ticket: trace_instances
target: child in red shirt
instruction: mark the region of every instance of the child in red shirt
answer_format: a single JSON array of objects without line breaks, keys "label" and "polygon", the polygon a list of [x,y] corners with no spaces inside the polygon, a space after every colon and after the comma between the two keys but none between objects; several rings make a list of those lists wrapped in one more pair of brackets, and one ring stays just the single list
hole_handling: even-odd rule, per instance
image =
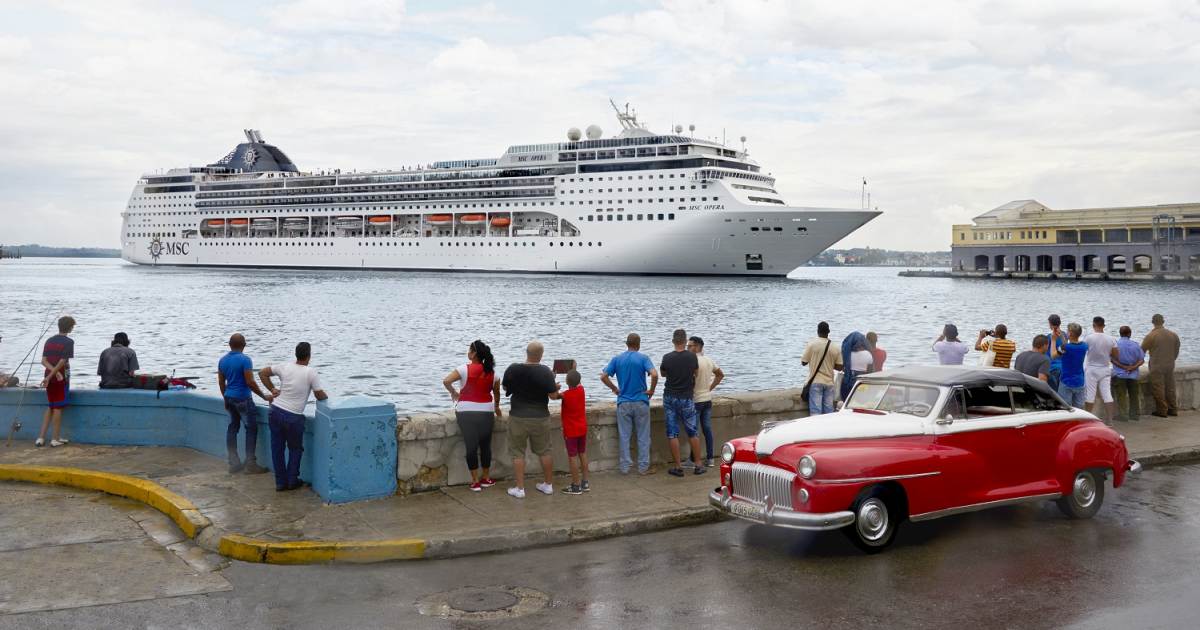
[{"label": "child in red shirt", "polygon": [[569,389],[562,393],[562,404],[561,413],[563,433],[569,462],[572,481],[571,485],[562,490],[567,494],[578,495],[591,490],[588,479],[588,463],[586,455],[586,444],[587,428],[585,406],[585,389],[580,385],[581,377],[577,371],[571,370],[567,373],[566,380]]}]

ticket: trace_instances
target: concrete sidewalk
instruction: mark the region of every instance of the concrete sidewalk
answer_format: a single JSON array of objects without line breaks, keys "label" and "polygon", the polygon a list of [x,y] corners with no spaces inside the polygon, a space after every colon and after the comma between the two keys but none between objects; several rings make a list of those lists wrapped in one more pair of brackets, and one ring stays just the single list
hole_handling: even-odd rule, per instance
[{"label": "concrete sidewalk", "polygon": [[[402,557],[440,558],[605,537],[710,522],[721,517],[707,505],[707,492],[719,482],[714,469],[703,475],[669,476],[663,470],[648,476],[593,473],[591,492],[577,497],[560,493],[568,479],[556,477],[555,494],[549,497],[534,490],[535,477],[527,480],[527,499],[518,500],[506,495],[507,481],[477,494],[460,485],[426,493],[339,505],[326,505],[309,489],[285,493],[275,493],[272,475],[227,475],[223,461],[187,448],[149,447],[114,447],[79,445],[36,449],[28,442],[15,442],[11,448],[0,447],[0,463],[71,467],[126,475],[151,480],[191,501],[213,523],[197,539],[201,546],[243,559],[299,563],[351,557],[363,561]],[[1130,452],[1145,465],[1200,459],[1200,413],[1192,412],[1167,420],[1148,416],[1136,423],[1117,423],[1116,428],[1126,436]],[[384,546],[404,541],[411,551],[394,555],[368,553],[331,555],[334,544],[325,544],[324,555],[289,547],[296,541],[360,542]],[[262,546],[277,543],[289,548],[271,558]],[[223,539],[248,541],[240,552],[226,544]]]}]

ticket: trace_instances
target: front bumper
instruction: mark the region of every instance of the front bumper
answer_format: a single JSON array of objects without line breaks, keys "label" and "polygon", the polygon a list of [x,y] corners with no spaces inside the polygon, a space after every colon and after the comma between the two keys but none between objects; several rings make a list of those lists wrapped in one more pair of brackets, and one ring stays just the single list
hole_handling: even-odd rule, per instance
[{"label": "front bumper", "polygon": [[819,514],[799,512],[771,505],[769,501],[766,505],[761,505],[732,496],[723,485],[710,493],[709,500],[711,505],[721,511],[739,518],[767,525],[796,529],[819,531],[839,529],[853,523],[855,519],[854,513],[850,511],[843,511]]}]

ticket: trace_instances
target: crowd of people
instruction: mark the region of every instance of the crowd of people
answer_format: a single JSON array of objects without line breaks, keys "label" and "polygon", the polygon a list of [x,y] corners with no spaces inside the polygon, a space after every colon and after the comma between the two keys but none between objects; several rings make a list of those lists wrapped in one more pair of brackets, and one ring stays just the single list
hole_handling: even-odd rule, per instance
[{"label": "crowd of people", "polygon": [[[1063,324],[1058,314],[1048,316],[1046,332],[1034,335],[1029,349],[1020,352],[1005,323],[979,331],[973,345],[962,342],[955,324],[946,324],[931,348],[940,365],[963,365],[972,347],[979,353],[979,366],[1012,368],[1046,383],[1070,405],[1093,411],[1106,422],[1137,420],[1141,414],[1137,383],[1141,367],[1147,364],[1155,406],[1153,416],[1164,417],[1178,415],[1173,375],[1181,341],[1157,313],[1140,343],[1133,341],[1131,326],[1121,325],[1118,338],[1107,335],[1105,318],[1094,317],[1088,335],[1078,323]],[[464,441],[472,492],[492,487],[492,437],[496,420],[502,417],[501,393],[509,398],[508,456],[512,462],[514,483],[506,492],[516,498],[525,498],[525,456],[527,448],[540,459],[542,478],[534,487],[543,494],[554,493],[549,400],[562,400],[561,425],[572,481],[561,491],[575,496],[591,490],[588,472],[586,394],[579,371],[564,364],[565,391],[551,368],[543,364],[544,347],[538,340],[528,343],[524,362],[510,364],[498,379],[491,347],[477,339],[467,347],[467,361],[444,376],[443,385],[454,403],[457,422]],[[598,377],[617,399],[618,467],[623,475],[636,470],[641,476],[654,473],[650,463],[650,401],[663,380],[662,401],[671,460],[666,473],[683,478],[686,467],[698,476],[714,465],[711,394],[726,374],[705,351],[704,340],[678,328],[671,337],[672,351],[665,353],[657,366],[641,349],[641,336],[630,332],[625,341],[626,350],[612,357]],[[302,341],[295,346],[295,362],[269,365],[255,373],[243,334],[233,333],[217,367],[218,384],[229,419],[226,436],[229,473],[267,473],[256,459],[258,416],[254,395],[268,402],[272,461],[277,491],[290,491],[305,485],[298,475],[303,448],[304,408],[311,393],[318,401],[327,399],[316,370],[310,366],[311,345]],[[861,375],[882,370],[887,357],[876,333],[852,331],[834,348],[829,324],[822,321],[800,357],[809,374],[802,391],[811,415],[831,413]],[[68,443],[61,435],[62,411],[69,403],[73,318],[65,316],[58,319],[58,333],[44,343],[42,358],[48,405],[35,446],[42,447],[51,428],[51,448]],[[120,331],[99,358],[100,388],[135,387],[139,365],[128,335]],[[683,460],[679,434],[687,436],[690,457]],[[238,454],[238,432],[244,432],[244,458]]]},{"label": "crowd of people", "polygon": [[[580,373],[571,366],[563,365],[567,387],[564,391],[553,370],[542,363],[545,348],[538,340],[527,344],[525,362],[510,364],[497,379],[495,360],[488,345],[478,339],[468,346],[466,363],[446,374],[442,382],[455,404],[456,419],[466,447],[466,461],[471,477],[470,489],[477,492],[496,484],[489,474],[492,461],[491,442],[496,419],[502,417],[501,388],[509,399],[508,454],[512,461],[514,483],[506,492],[514,498],[525,498],[525,457],[527,449],[540,459],[542,480],[534,484],[538,493],[553,494],[552,424],[548,401],[561,398],[561,426],[572,482],[561,491],[575,496],[591,490],[588,475],[586,397]],[[623,475],[633,471],[632,442],[636,442],[637,470],[641,476],[654,473],[650,463],[650,402],[661,378],[664,382],[663,401],[671,462],[667,474],[683,478],[687,466],[694,475],[704,474],[714,463],[714,441],[711,422],[712,392],[726,376],[716,362],[704,354],[704,340],[679,328],[672,335],[673,350],[664,355],[657,367],[641,350],[641,337],[631,332],[625,340],[626,350],[611,359],[598,377],[617,399],[618,467]],[[680,432],[687,436],[690,450],[688,463],[682,462]],[[701,434],[706,442],[703,459],[700,448]]]},{"label": "crowd of people", "polygon": [[[1085,336],[1082,325],[1072,322],[1064,330],[1060,315],[1052,314],[1047,319],[1048,331],[1033,336],[1029,349],[1020,352],[1005,323],[979,331],[972,347],[963,342],[955,325],[947,323],[931,347],[939,365],[963,365],[971,348],[979,352],[979,366],[1011,368],[1043,381],[1073,407],[1094,411],[1108,424],[1114,420],[1135,421],[1141,416],[1138,383],[1140,368],[1148,362],[1149,381],[1155,403],[1154,416],[1166,417],[1178,414],[1174,383],[1174,371],[1180,348],[1180,340],[1177,334],[1166,328],[1163,316],[1156,313],[1151,319],[1152,328],[1139,343],[1132,340],[1132,328],[1126,324],[1119,328],[1119,338],[1106,333],[1106,320],[1098,315],[1092,319],[1090,332]],[[831,355],[830,327],[825,321],[817,325],[817,336],[808,343],[801,358],[802,364],[809,367],[809,377],[804,389],[811,415],[833,412],[836,398],[845,399],[859,375],[882,370],[886,353],[878,345],[878,337],[874,332],[849,334]],[[835,391],[839,371],[841,386]]]}]

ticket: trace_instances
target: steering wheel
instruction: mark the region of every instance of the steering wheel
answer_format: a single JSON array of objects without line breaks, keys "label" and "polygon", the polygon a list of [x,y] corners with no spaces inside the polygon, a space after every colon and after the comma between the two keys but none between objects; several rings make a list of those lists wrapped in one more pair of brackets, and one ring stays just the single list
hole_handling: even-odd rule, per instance
[{"label": "steering wheel", "polygon": [[898,406],[893,411],[900,413],[909,413],[920,416],[927,416],[932,409],[931,405],[923,402],[915,401],[911,401]]}]

